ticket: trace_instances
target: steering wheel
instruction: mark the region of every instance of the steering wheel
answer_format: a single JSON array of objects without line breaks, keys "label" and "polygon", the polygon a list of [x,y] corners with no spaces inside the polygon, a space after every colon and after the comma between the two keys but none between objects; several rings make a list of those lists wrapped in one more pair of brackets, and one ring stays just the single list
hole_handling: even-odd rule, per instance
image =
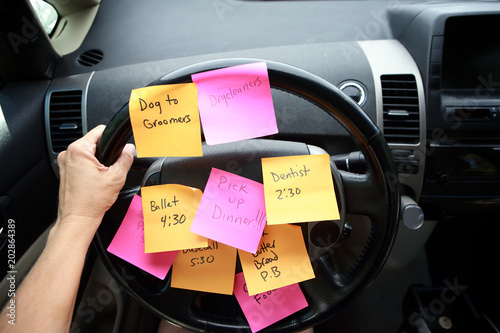
[{"label": "steering wheel", "polygon": [[[346,128],[366,160],[366,171],[362,173],[340,171],[331,163],[341,220],[336,222],[339,228],[343,227],[346,213],[367,216],[371,221],[369,235],[361,252],[347,272],[337,272],[332,258],[332,241],[325,245],[325,229],[314,229],[317,224],[305,223],[301,225],[305,234],[311,260],[316,277],[299,284],[309,304],[306,308],[266,328],[264,332],[287,332],[312,326],[328,320],[371,283],[383,266],[388,256],[397,231],[400,201],[396,169],[389,149],[380,131],[355,102],[330,83],[306,71],[281,63],[266,60],[271,87],[291,93],[317,105]],[[122,191],[116,203],[107,213],[93,240],[99,254],[111,274],[126,291],[159,317],[177,325],[196,331],[248,331],[249,327],[233,295],[220,295],[180,289],[170,287],[171,272],[163,281],[154,277],[106,251],[124,216],[133,194],[139,191],[138,186],[132,190]],[[212,146],[204,145],[204,156],[185,158],[159,158],[151,167],[142,181],[143,185],[166,183],[177,183],[203,189],[212,167],[229,171],[262,182],[261,157],[315,154],[319,149],[302,143],[259,139],[230,144]],[[125,144],[132,136],[127,103],[114,117],[107,126],[98,145],[97,157],[104,165],[110,165],[116,160]],[[191,74],[259,61],[255,59],[226,59],[195,64],[170,73],[149,85],[159,85],[191,82]]]}]

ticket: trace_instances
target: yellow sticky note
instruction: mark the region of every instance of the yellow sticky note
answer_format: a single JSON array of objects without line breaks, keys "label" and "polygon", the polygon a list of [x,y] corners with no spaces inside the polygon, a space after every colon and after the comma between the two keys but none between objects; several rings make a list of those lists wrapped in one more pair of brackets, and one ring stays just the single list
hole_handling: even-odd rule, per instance
[{"label": "yellow sticky note", "polygon": [[191,232],[190,229],[200,201],[203,193],[198,189],[176,184],[164,184],[166,185],[149,186],[141,188],[144,220],[144,229],[145,253],[171,251],[197,247],[202,247],[207,246],[207,239]]},{"label": "yellow sticky note", "polygon": [[173,264],[171,286],[177,288],[232,295],[233,290],[236,262],[236,248],[231,247],[221,243],[209,240],[209,247],[193,249],[179,251],[179,252]]},{"label": "yellow sticky note", "polygon": [[309,155],[268,158],[262,159],[263,178],[267,219],[268,225],[329,220],[336,220],[340,218],[334,188],[330,166],[329,155]]},{"label": "yellow sticky note", "polygon": [[265,229],[257,252],[254,254],[240,250],[238,252],[246,281],[249,295],[253,295],[289,285],[314,278],[315,277],[313,269],[306,249],[301,227],[293,225],[277,225],[271,226],[267,225]]},{"label": "yellow sticky note", "polygon": [[202,156],[201,132],[197,98],[197,89],[194,83],[153,86],[132,90],[129,102],[129,111],[138,157],[183,156]]}]

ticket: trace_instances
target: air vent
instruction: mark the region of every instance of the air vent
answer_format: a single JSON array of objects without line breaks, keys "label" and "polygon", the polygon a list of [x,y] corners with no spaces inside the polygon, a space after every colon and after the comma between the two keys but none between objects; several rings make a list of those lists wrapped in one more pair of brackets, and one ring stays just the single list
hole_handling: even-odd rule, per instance
[{"label": "air vent", "polygon": [[91,67],[96,65],[101,62],[104,56],[103,54],[104,53],[99,50],[90,50],[80,54],[80,55],[77,59],[77,63],[82,66],[87,67]]},{"label": "air vent", "polygon": [[72,91],[56,91],[51,93],[49,107],[49,115],[52,149],[54,153],[58,153],[66,149],[70,143],[78,139],[83,136],[82,127],[82,90],[74,90]]},{"label": "air vent", "polygon": [[384,135],[388,143],[411,144],[416,144],[420,142],[419,133],[419,104],[417,87],[414,75],[407,75],[382,75],[381,78],[383,101],[383,125]]}]

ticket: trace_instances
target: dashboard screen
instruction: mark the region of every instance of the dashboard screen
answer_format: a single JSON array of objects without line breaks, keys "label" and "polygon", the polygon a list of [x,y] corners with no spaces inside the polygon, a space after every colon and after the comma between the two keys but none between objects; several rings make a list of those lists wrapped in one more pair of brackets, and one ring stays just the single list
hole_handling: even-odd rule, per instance
[{"label": "dashboard screen", "polygon": [[436,152],[429,161],[429,170],[437,177],[443,174],[450,175],[453,181],[473,181],[500,182],[500,147],[456,147],[450,148],[436,147]]},{"label": "dashboard screen", "polygon": [[474,89],[487,90],[493,93],[493,90],[500,91],[500,35],[499,31],[500,15],[484,15],[480,16],[472,16],[452,17],[446,20],[443,50],[441,89]]}]

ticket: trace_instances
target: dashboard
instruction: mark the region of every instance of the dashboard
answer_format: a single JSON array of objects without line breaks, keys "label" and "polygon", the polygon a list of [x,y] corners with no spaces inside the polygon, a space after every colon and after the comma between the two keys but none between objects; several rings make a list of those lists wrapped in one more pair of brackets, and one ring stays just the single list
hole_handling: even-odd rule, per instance
[{"label": "dashboard", "polygon": [[[353,10],[354,4],[346,2],[288,2],[285,7],[279,2],[243,2],[230,2],[221,8],[205,3],[198,6],[188,2],[171,7],[168,20],[140,9],[136,3],[102,4],[94,25],[79,50],[59,60],[46,96],[45,105],[48,149],[56,172],[55,158],[59,150],[54,142],[62,134],[70,142],[73,138],[67,129],[53,131],[61,125],[53,115],[51,106],[67,94],[77,93],[76,100],[81,100],[81,123],[76,126],[77,136],[100,123],[107,123],[118,109],[127,102],[131,90],[144,86],[167,73],[191,64],[209,60],[240,57],[279,61],[305,69],[327,80],[359,100],[364,111],[382,130],[392,150],[403,191],[423,205],[430,217],[476,210],[498,210],[498,183],[500,179],[499,113],[500,101],[500,38],[495,28],[500,18],[497,3],[477,3],[435,4],[366,2],[367,10],[348,24],[349,29],[340,29],[347,23],[340,13]],[[321,146],[333,155],[347,153],[354,149],[344,129],[326,116],[319,109],[285,93],[272,90],[280,131],[276,138],[298,139]],[[79,61],[87,53],[97,61],[83,67]],[[187,22],[176,22],[175,16],[188,17]]]}]

